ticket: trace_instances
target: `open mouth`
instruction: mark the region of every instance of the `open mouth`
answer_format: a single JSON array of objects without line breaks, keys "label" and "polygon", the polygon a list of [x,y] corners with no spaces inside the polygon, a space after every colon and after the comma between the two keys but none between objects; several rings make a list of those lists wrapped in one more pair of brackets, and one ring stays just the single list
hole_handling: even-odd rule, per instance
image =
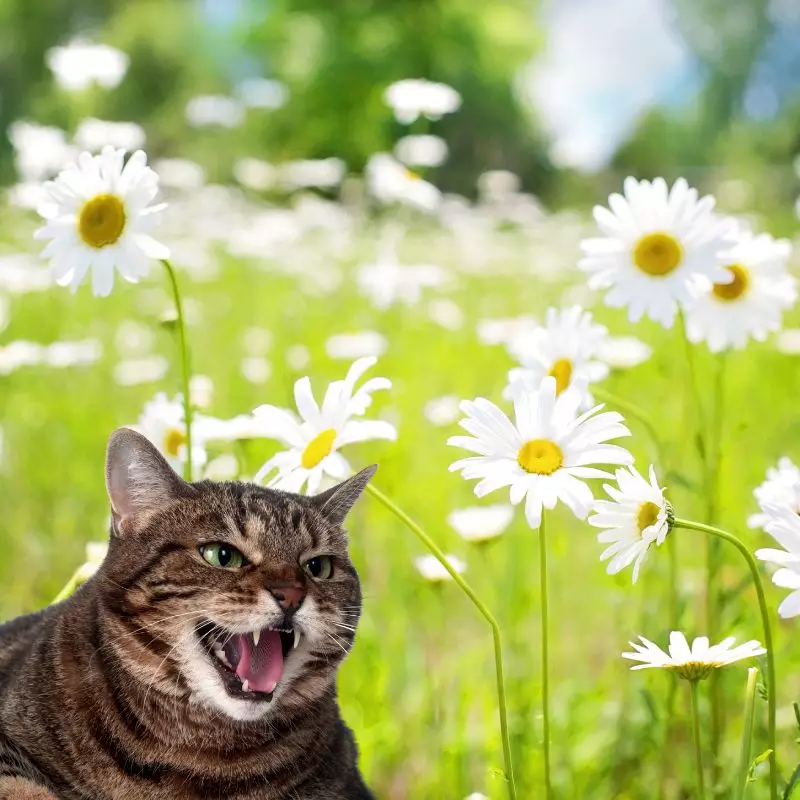
[{"label": "open mouth", "polygon": [[267,628],[244,634],[233,633],[211,622],[204,622],[198,626],[197,633],[221,679],[228,694],[238,698],[267,702],[271,701],[275,690],[283,677],[286,660],[299,643],[301,636],[297,629],[281,629]]}]

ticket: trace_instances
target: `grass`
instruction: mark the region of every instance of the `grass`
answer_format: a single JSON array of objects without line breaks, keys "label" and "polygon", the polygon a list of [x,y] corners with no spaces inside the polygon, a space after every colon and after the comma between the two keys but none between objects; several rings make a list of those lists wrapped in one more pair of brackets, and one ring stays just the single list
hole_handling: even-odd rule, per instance
[{"label": "grass", "polygon": [[[436,261],[453,269],[455,279],[447,294],[465,313],[464,327],[448,331],[430,321],[425,303],[377,312],[355,289],[351,269],[373,251],[364,233],[337,263],[316,244],[318,262],[342,275],[332,289],[289,260],[250,262],[213,253],[222,270],[214,281],[198,282],[178,273],[189,312],[193,369],[214,379],[213,415],[229,417],[267,402],[290,407],[293,381],[307,373],[319,392],[328,380],[343,376],[348,362],[329,359],[323,344],[333,334],[369,329],[381,332],[390,343],[375,372],[392,378],[395,388],[376,399],[376,412],[396,422],[401,436],[396,444],[374,443],[349,449],[351,465],[381,464],[375,483],[426,529],[445,550],[467,559],[469,581],[499,620],[505,636],[511,736],[520,798],[541,797],[538,545],[521,512],[503,538],[483,545],[467,545],[445,523],[451,508],[477,503],[470,485],[446,470],[458,453],[444,444],[456,426],[436,428],[423,415],[424,404],[437,395],[486,396],[499,402],[510,360],[502,347],[484,347],[475,334],[478,319],[542,313],[549,303],[590,301],[573,266],[578,234],[565,223],[561,244],[502,234],[496,256],[484,270],[459,271],[461,257],[446,237],[423,231],[406,243],[406,260]],[[108,300],[94,299],[86,286],[74,298],[61,289],[15,296],[2,341],[98,338],[106,348],[102,360],[90,367],[59,370],[29,366],[2,377],[0,420],[6,436],[0,478],[3,523],[0,538],[0,620],[49,603],[82,559],[85,541],[105,538],[107,509],[103,477],[104,444],[114,427],[135,422],[143,405],[158,389],[176,393],[180,384],[173,333],[158,322],[170,299],[163,274],[156,268],[143,286],[119,285]],[[473,792],[504,798],[490,630],[456,586],[426,584],[414,569],[413,558],[422,552],[415,538],[368,495],[351,517],[352,552],[364,584],[365,606],[356,647],[341,672],[340,691],[344,715],[357,734],[366,779],[382,799],[462,798]],[[677,686],[678,729],[668,751],[664,750],[665,705],[672,677],[659,671],[630,674],[619,654],[640,633],[665,645],[669,630],[666,550],[652,554],[634,588],[628,572],[613,579],[604,573],[593,529],[559,509],[549,517],[553,780],[558,798],[644,798],[690,796],[695,783],[687,685]],[[796,361],[766,343],[728,358],[719,524],[741,536],[749,547],[768,546],[768,536],[744,526],[754,507],[751,491],[781,454],[800,459],[800,424],[795,409],[800,383]],[[634,328],[596,299],[595,314],[616,334],[633,333],[655,347],[652,359],[633,370],[614,373],[604,387],[647,410],[667,446],[669,496],[681,518],[701,519],[700,468],[693,445],[694,414],[686,381],[684,353],[676,334],[645,323]],[[116,344],[119,325],[133,319],[157,331],[153,350],[170,358],[172,370],[162,383],[120,387],[113,380],[114,365],[126,355]],[[773,616],[778,662],[780,763],[787,777],[798,759],[791,703],[799,695],[797,627]],[[689,636],[704,634],[704,541],[683,530],[668,545],[679,549],[682,626]],[[722,577],[729,596],[723,630],[744,639],[761,637],[756,603],[738,554],[725,551]],[[727,729],[722,756],[724,778],[734,780],[739,750],[746,669],[731,668],[721,676]],[[240,372],[244,331],[255,326],[270,330],[272,377],[262,386],[251,385]],[[253,441],[235,450],[250,475],[275,448],[267,441]],[[632,420],[631,448],[645,468],[652,451],[642,427]],[[756,698],[754,757],[765,749],[765,702]],[[309,348],[310,366],[299,371],[287,366],[285,352],[298,343]],[[711,358],[699,352],[700,380],[710,392]],[[761,777],[747,790],[750,800],[767,797],[767,780]],[[769,585],[766,594],[773,610],[784,592]],[[23,234],[9,249],[35,249]],[[700,686],[700,713],[708,719],[704,686]],[[486,502],[507,500],[499,492]]]}]

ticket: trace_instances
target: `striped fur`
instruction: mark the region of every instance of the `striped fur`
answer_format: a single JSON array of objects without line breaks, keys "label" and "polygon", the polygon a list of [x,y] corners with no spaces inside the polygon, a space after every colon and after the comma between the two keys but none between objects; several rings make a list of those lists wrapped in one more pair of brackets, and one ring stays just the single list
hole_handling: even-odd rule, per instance
[{"label": "striped fur", "polygon": [[[243,483],[182,483],[148,444],[133,439],[171,488],[150,507],[142,496],[135,512],[115,513],[108,557],[96,575],[67,601],[0,626],[0,800],[200,800],[370,800],[358,771],[356,746],[338,711],[335,672],[352,646],[361,606],[359,579],[347,555],[347,539],[340,523],[372,473],[360,475],[320,498],[306,498]],[[264,587],[287,577],[303,583],[308,595],[292,622],[302,633],[301,645],[286,658],[286,672],[270,703],[253,704],[225,696],[221,681],[215,687],[212,657],[199,642],[198,627],[207,622],[238,630],[280,625],[283,611]],[[238,572],[209,567],[198,554],[201,543],[224,541],[237,547],[251,562]],[[334,572],[329,580],[311,580],[299,565],[318,553],[333,556]]]}]

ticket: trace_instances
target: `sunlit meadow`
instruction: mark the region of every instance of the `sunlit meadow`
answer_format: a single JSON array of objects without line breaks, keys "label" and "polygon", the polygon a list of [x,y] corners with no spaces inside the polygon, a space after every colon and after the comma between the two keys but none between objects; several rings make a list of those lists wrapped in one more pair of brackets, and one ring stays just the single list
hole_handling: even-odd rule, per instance
[{"label": "sunlit meadow", "polygon": [[[446,443],[461,434],[459,402],[484,396],[513,417],[508,371],[521,368],[520,343],[546,321],[548,308],[582,307],[610,332],[591,360],[606,367],[587,390],[623,418],[632,435],[613,442],[631,452],[643,477],[651,464],[677,518],[712,524],[737,535],[749,552],[775,546],[775,539],[747,522],[759,509],[753,491],[782,456],[800,460],[796,400],[800,387],[800,315],[789,299],[779,332],[718,357],[706,348],[702,317],[688,319],[694,377],[705,410],[699,415],[681,326],[630,320],[626,308],[609,308],[580,267],[581,242],[601,235],[588,209],[549,211],[507,171],[483,174],[476,200],[441,194],[423,175],[443,143],[425,142],[404,162],[379,154],[361,176],[348,176],[334,159],[271,165],[251,159],[238,162],[238,185],[212,184],[194,162],[172,159],[152,162],[167,209],[152,236],[169,247],[182,298],[192,375],[190,397],[196,419],[194,477],[251,479],[282,448],[251,413],[265,404],[295,410],[294,382],[308,375],[317,398],[360,357],[378,357],[365,378],[386,377],[392,387],[376,391],[366,416],[396,427],[397,434],[344,447],[350,468],[380,465],[373,484],[427,532],[495,617],[502,635],[510,746],[518,798],[546,797],[543,751],[540,541],[537,522],[500,487],[482,498],[449,466],[467,453]],[[56,283],[32,236],[41,223],[32,209],[45,200],[39,181],[77,158],[43,140],[38,153],[55,161],[7,193],[0,233],[0,489],[3,505],[0,620],[51,603],[86,559],[86,544],[103,541],[109,521],[102,465],[107,437],[119,425],[137,425],[181,467],[185,459],[180,331],[168,275],[156,260],[138,286],[116,277],[108,297],[95,296],[88,276],[74,294]],[[766,643],[748,563],[724,540],[713,554],[719,603],[713,632],[708,623],[707,535],[679,525],[649,545],[634,585],[631,565],[609,576],[597,530],[561,503],[546,512],[549,598],[549,733],[552,798],[678,798],[699,796],[690,685],[671,669],[632,673],[622,656],[642,635],[666,650],[671,632]],[[340,681],[341,704],[358,741],[366,780],[380,798],[508,798],[491,628],[404,522],[368,493],[349,519],[352,553],[364,584],[364,617]],[[800,735],[797,622],[777,615],[788,590],[771,585],[772,564],[759,564],[773,636],[776,673],[778,795],[770,795],[766,661],[761,654],[698,683],[698,715],[706,797],[790,798]],[[404,125],[417,102],[423,115],[458,114],[459,104],[444,89],[412,87],[411,99],[386,96]],[[792,237],[796,220],[762,218],[757,196],[737,221],[755,231]],[[141,145],[116,131],[95,132],[94,152],[110,139],[130,151]],[[755,727],[745,737],[747,666],[760,668],[749,689]],[[202,417],[233,421],[224,435],[202,437]],[[798,511],[788,493],[764,498],[768,507]],[[538,399],[544,375],[529,375],[524,390]],[[207,100],[194,106],[196,116],[227,113]],[[585,478],[596,499],[609,500],[600,478]],[[281,202],[259,196],[265,183],[280,186]],[[568,385],[573,367],[543,370]],[[748,742],[747,789],[741,783],[743,739]],[[798,259],[787,247],[784,259],[795,273]],[[720,733],[714,762],[712,716]],[[718,458],[709,459],[709,441],[718,441]],[[613,474],[619,461],[595,462]],[[709,509],[709,480],[717,496]]]}]

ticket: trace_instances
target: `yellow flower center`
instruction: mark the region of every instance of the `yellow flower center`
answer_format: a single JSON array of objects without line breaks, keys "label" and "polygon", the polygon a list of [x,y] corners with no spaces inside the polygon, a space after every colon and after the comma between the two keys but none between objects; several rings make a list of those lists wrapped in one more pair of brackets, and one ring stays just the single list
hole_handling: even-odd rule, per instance
[{"label": "yellow flower center", "polygon": [[572,364],[569,359],[563,358],[557,360],[553,365],[548,375],[555,378],[556,382],[556,394],[559,395],[569,386],[572,374]]},{"label": "yellow flower center", "polygon": [[306,447],[301,457],[301,464],[306,469],[311,469],[316,466],[326,457],[332,452],[337,433],[335,429],[327,429],[316,436]]},{"label": "yellow flower center", "polygon": [[545,439],[534,439],[524,443],[518,453],[518,462],[521,468],[531,474],[549,475],[558,470],[563,465],[563,454],[560,448],[552,441]]},{"label": "yellow flower center", "polygon": [[691,681],[707,679],[714,670],[724,665],[713,662],[709,663],[700,661],[689,661],[684,663],[676,665],[671,664],[667,665],[667,668],[675,671],[680,678]]},{"label": "yellow flower center", "polygon": [[640,534],[643,534],[645,530],[656,522],[661,509],[657,504],[648,501],[640,505],[637,517],[637,523]]},{"label": "yellow flower center", "polygon": [[170,428],[165,434],[163,444],[163,451],[173,458],[178,456],[180,447],[186,443],[186,436],[184,432],[177,428]]},{"label": "yellow flower center", "polygon": [[683,255],[682,248],[679,242],[669,234],[660,232],[643,235],[636,244],[633,251],[633,259],[636,266],[646,274],[657,277],[662,277],[668,275],[680,265]]},{"label": "yellow flower center", "polygon": [[415,181],[421,180],[421,175],[409,169],[406,169],[406,175],[407,179]]},{"label": "yellow flower center", "polygon": [[125,207],[119,197],[111,194],[102,194],[92,198],[85,203],[80,212],[78,226],[80,236],[84,243],[92,247],[99,249],[117,242],[121,236],[125,227],[126,221]]},{"label": "yellow flower center", "polygon": [[727,302],[738,300],[747,292],[750,282],[749,272],[742,266],[738,264],[734,264],[727,267],[733,276],[732,282],[725,284],[718,283],[713,285],[713,293],[717,299]]}]

